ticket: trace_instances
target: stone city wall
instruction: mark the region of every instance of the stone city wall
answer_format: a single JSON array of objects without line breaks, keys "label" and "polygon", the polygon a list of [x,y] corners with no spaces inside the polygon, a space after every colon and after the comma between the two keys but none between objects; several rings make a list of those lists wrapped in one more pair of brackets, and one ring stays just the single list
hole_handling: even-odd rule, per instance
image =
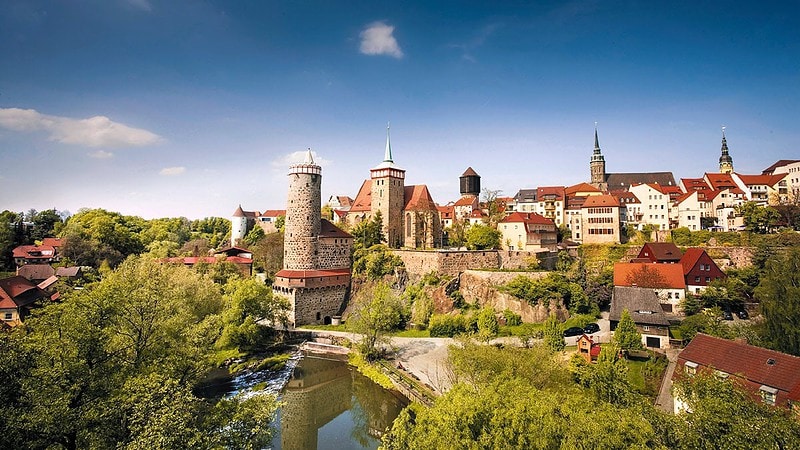
[{"label": "stone city wall", "polygon": [[347,268],[351,266],[351,254],[352,242],[348,239],[340,239],[342,238],[332,239],[320,239],[318,244],[317,267],[320,270]]},{"label": "stone city wall", "polygon": [[539,260],[539,267],[549,267],[555,263],[555,255],[549,252],[505,251],[488,250],[484,251],[469,251],[447,250],[430,251],[394,250],[393,253],[402,259],[409,277],[413,279],[434,271],[441,275],[456,276],[460,273],[472,269],[502,269],[515,270],[528,268],[534,258]]}]

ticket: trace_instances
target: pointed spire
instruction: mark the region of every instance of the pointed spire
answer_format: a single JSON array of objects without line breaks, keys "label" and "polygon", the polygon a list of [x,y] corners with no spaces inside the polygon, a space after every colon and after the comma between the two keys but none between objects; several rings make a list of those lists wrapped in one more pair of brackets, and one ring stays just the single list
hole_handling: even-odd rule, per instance
[{"label": "pointed spire", "polygon": [[732,158],[729,154],[729,150],[727,144],[725,133],[725,125],[722,128],[722,134],[721,155],[719,159],[720,171],[722,173],[729,173],[733,171],[733,162]]},{"label": "pointed spire", "polygon": [[385,156],[384,161],[387,162],[393,162],[391,150],[390,137],[390,122],[387,122],[387,134],[385,152]]},{"label": "pointed spire", "polygon": [[310,148],[308,148],[306,153],[304,163],[302,164],[313,165],[314,165],[314,162],[312,152]]},{"label": "pointed spire", "polygon": [[595,122],[595,150],[594,148],[595,153],[600,153],[600,148],[599,143],[597,126],[597,122]]}]

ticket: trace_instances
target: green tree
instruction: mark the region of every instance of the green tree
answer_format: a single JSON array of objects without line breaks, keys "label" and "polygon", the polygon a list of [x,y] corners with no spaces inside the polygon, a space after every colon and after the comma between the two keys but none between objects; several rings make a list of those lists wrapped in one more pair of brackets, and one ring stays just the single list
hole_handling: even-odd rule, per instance
[{"label": "green tree", "polygon": [[498,222],[503,219],[505,205],[503,205],[499,199],[499,194],[503,192],[500,190],[491,190],[487,188],[483,188],[481,194],[482,205],[486,210],[485,224],[492,228],[496,229]]},{"label": "green tree", "polygon": [[551,314],[544,323],[544,343],[552,352],[559,352],[564,350],[565,344],[562,331],[559,323],[555,316]]},{"label": "green tree", "polygon": [[40,241],[47,237],[51,237],[55,236],[55,230],[57,225],[63,222],[60,214],[54,209],[37,212],[32,218],[32,221],[34,225],[30,238],[33,241]]},{"label": "green tree", "polygon": [[448,240],[448,246],[458,248],[465,247],[467,243],[467,237],[466,232],[469,227],[467,222],[463,219],[454,219],[452,225],[445,230]]},{"label": "green tree", "polygon": [[770,346],[776,350],[800,356],[800,321],[798,321],[798,311],[800,311],[800,248],[789,248],[784,255],[775,255],[766,262],[765,270],[755,294],[760,301],[761,310],[764,320],[762,327],[762,337]]},{"label": "green tree", "polygon": [[249,247],[255,245],[257,242],[265,237],[265,233],[263,229],[259,226],[254,226],[247,234],[244,239],[244,243]]},{"label": "green tree", "polygon": [[762,206],[755,202],[749,201],[735,207],[735,212],[743,217],[744,225],[746,230],[755,233],[759,233],[763,234],[768,232],[777,225],[781,218],[779,212],[770,206]]},{"label": "green tree", "polygon": [[479,250],[496,249],[500,248],[502,234],[497,230],[488,225],[474,224],[469,227],[466,232],[466,245],[469,250]]},{"label": "green tree", "polygon": [[233,279],[224,286],[225,311],[222,315],[224,326],[221,337],[217,342],[217,348],[236,348],[242,351],[248,351],[266,343],[270,336],[268,326],[273,325],[285,324],[290,305],[285,298],[273,295],[271,288],[253,277],[246,279]]},{"label": "green tree", "polygon": [[614,332],[613,339],[613,343],[622,350],[635,350],[642,349],[643,347],[641,334],[637,331],[636,326],[628,310],[624,309],[621,315],[620,320]]},{"label": "green tree", "polygon": [[382,243],[386,241],[383,231],[383,222],[381,213],[378,210],[371,218],[358,223],[353,228],[350,232],[354,239],[354,251],[361,249],[366,249]]},{"label": "green tree", "polygon": [[633,390],[628,377],[628,368],[624,360],[619,358],[619,348],[615,345],[603,345],[596,364],[592,366],[588,375],[587,383],[589,388],[598,399],[614,404],[625,406],[633,401]]},{"label": "green tree", "polygon": [[353,274],[363,276],[370,280],[376,280],[381,278],[386,275],[394,274],[396,269],[403,266],[403,263],[399,256],[394,255],[389,247],[384,244],[377,244],[368,248],[359,248],[354,251]]},{"label": "green tree", "polygon": [[478,338],[484,342],[488,342],[495,337],[496,337],[499,331],[499,325],[494,308],[490,307],[485,307],[480,310],[477,318],[478,334]]},{"label": "green tree", "polygon": [[369,360],[373,360],[379,357],[381,352],[379,346],[386,341],[386,333],[399,327],[402,322],[403,305],[399,298],[393,294],[389,285],[381,281],[373,285],[362,285],[354,300],[354,304],[349,316],[346,321],[349,330],[360,335],[357,346],[360,352]]}]

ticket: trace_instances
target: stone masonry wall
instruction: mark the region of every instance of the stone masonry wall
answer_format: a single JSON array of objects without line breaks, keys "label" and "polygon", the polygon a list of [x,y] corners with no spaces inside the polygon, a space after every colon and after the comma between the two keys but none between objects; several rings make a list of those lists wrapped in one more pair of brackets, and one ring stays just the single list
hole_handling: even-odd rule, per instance
[{"label": "stone masonry wall", "polygon": [[351,259],[352,239],[340,238],[327,238],[319,240],[318,249],[317,265],[319,270],[346,268],[350,267],[351,263]]},{"label": "stone masonry wall", "polygon": [[[345,299],[347,289],[346,285],[330,287],[310,289],[295,288],[289,296],[291,303],[294,308],[290,315],[290,321],[294,320],[294,325],[297,326],[308,324],[323,324],[326,316],[331,317],[338,315],[341,307]],[[319,319],[317,319],[317,313],[319,313]]]},{"label": "stone masonry wall", "polygon": [[550,253],[538,254],[534,252],[514,251],[498,251],[494,250],[478,251],[451,251],[445,250],[433,251],[395,250],[392,252],[403,260],[407,272],[412,279],[422,276],[432,271],[441,275],[456,276],[460,273],[472,269],[507,269],[511,270],[528,268],[532,259],[538,258],[542,267],[549,267]]}]

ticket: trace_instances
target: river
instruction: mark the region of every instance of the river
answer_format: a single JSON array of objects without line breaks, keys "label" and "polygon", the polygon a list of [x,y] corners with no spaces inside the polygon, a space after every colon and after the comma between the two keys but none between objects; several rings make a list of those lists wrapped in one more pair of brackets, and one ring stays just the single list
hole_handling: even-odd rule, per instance
[{"label": "river", "polygon": [[259,395],[251,390],[255,385],[267,392],[277,392],[282,403],[273,425],[275,434],[271,448],[287,450],[317,450],[376,449],[384,432],[408,402],[403,396],[398,393],[384,389],[361,374],[354,368],[342,361],[311,356],[300,357],[299,352],[289,361],[284,369],[276,373],[264,372],[239,376],[217,387],[229,395],[240,393],[247,395]]}]

